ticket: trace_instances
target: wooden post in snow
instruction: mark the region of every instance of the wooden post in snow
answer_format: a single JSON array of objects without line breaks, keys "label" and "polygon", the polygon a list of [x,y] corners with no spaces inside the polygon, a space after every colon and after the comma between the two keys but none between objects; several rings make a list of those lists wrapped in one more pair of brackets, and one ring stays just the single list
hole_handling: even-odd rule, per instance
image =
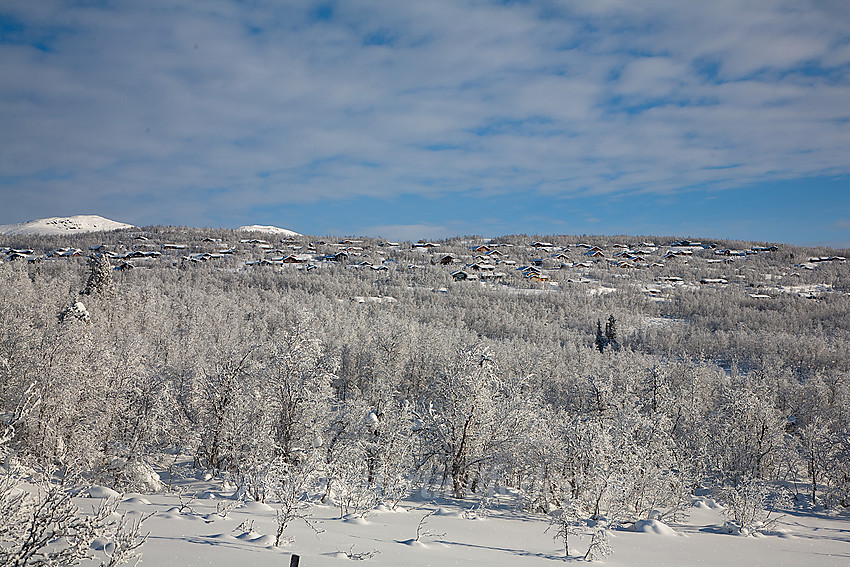
[{"label": "wooden post in snow", "polygon": [[300,556],[296,554],[291,555],[290,567],[299,567]]}]

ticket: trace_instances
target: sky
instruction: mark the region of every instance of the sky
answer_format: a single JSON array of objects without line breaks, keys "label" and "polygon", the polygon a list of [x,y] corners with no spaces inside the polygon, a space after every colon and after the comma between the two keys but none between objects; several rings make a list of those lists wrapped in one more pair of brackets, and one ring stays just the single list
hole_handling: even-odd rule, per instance
[{"label": "sky", "polygon": [[295,1],[233,0],[115,2],[109,1],[5,0],[0,11],[0,225],[60,215],[95,214],[141,226],[158,224],[230,228],[250,224],[274,225],[306,234],[378,236],[398,240],[434,239],[458,235],[626,234],[735,239],[850,247],[850,2],[835,0],[681,2],[677,0],[559,0]]}]

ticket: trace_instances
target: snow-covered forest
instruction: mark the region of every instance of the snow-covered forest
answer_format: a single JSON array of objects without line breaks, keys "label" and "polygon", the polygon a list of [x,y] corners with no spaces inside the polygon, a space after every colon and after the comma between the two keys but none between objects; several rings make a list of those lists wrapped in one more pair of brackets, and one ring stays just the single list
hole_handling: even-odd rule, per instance
[{"label": "snow-covered forest", "polygon": [[[115,510],[82,513],[70,500],[83,487],[107,487],[119,493],[168,493],[181,465],[231,488],[234,500],[269,504],[277,510],[276,546],[317,505],[331,506],[348,519],[395,506],[416,494],[439,494],[484,512],[498,503],[552,521],[550,534],[569,555],[572,534],[593,532],[581,550],[607,551],[606,531],[677,520],[699,495],[723,504],[730,533],[770,533],[777,510],[841,511],[850,505],[850,283],[843,251],[743,242],[688,242],[659,237],[509,236],[487,241],[473,236],[426,243],[390,243],[373,239],[286,237],[223,230],[149,227],[142,229],[69,236],[5,237],[0,273],[0,456],[2,460],[0,558],[12,565],[34,564],[47,553],[66,553],[54,564],[67,564],[90,553],[94,538],[113,538],[108,564],[118,564],[145,550],[137,522],[104,520]],[[82,523],[67,533],[50,529],[70,518]],[[36,542],[34,516],[48,535]]]}]

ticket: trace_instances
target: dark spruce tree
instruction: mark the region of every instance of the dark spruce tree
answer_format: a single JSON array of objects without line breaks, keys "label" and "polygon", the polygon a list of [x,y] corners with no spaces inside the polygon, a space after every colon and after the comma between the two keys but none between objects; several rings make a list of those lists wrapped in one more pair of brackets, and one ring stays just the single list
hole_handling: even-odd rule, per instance
[{"label": "dark spruce tree", "polygon": [[606,338],[603,334],[600,320],[597,320],[597,326],[595,344],[595,346],[601,354],[607,344]]},{"label": "dark spruce tree", "polygon": [[606,323],[605,332],[605,337],[606,343],[616,349],[620,346],[617,340],[616,321],[613,315],[610,315]]}]

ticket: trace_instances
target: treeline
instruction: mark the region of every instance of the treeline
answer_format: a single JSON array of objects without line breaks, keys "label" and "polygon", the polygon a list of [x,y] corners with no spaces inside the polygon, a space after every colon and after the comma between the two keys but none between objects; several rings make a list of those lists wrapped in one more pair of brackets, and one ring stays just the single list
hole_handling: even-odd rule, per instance
[{"label": "treeline", "polygon": [[[585,284],[567,282],[545,291],[523,281],[518,286],[452,281],[445,267],[407,246],[393,253],[398,265],[382,271],[327,267],[310,271],[289,267],[244,266],[244,257],[219,263],[164,262],[104,276],[103,263],[78,260],[0,264],[0,409],[14,431],[0,450],[35,468],[70,471],[120,490],[159,489],[151,470],[168,468],[175,452],[192,456],[198,467],[221,472],[252,498],[281,498],[282,486],[298,478],[304,491],[338,504],[343,512],[365,512],[381,501],[393,504],[416,488],[443,489],[456,497],[486,501],[496,490],[514,490],[527,510],[544,511],[569,505],[580,517],[625,522],[676,512],[695,490],[706,490],[731,502],[742,494],[755,494],[766,507],[775,481],[809,481],[806,498],[826,506],[850,506],[850,347],[849,296],[838,291],[813,300],[790,294],[767,301],[750,298],[745,287],[679,289],[661,303],[645,296],[641,272],[628,278],[601,264],[586,273],[617,292],[594,295]],[[779,271],[789,257],[780,249],[771,265],[768,256],[752,258],[746,270]],[[596,348],[597,321],[615,325],[617,348]],[[825,267],[835,289],[847,289],[846,266]],[[470,253],[468,241],[441,241],[440,252]],[[351,296],[394,297],[395,302],[356,303]],[[198,243],[212,231],[179,230],[179,234]],[[78,236],[80,244],[122,236]],[[676,272],[707,270],[693,263]],[[234,234],[218,230],[218,238],[234,240]],[[505,237],[521,247],[526,237]],[[86,316],[68,309],[80,302]]]}]

